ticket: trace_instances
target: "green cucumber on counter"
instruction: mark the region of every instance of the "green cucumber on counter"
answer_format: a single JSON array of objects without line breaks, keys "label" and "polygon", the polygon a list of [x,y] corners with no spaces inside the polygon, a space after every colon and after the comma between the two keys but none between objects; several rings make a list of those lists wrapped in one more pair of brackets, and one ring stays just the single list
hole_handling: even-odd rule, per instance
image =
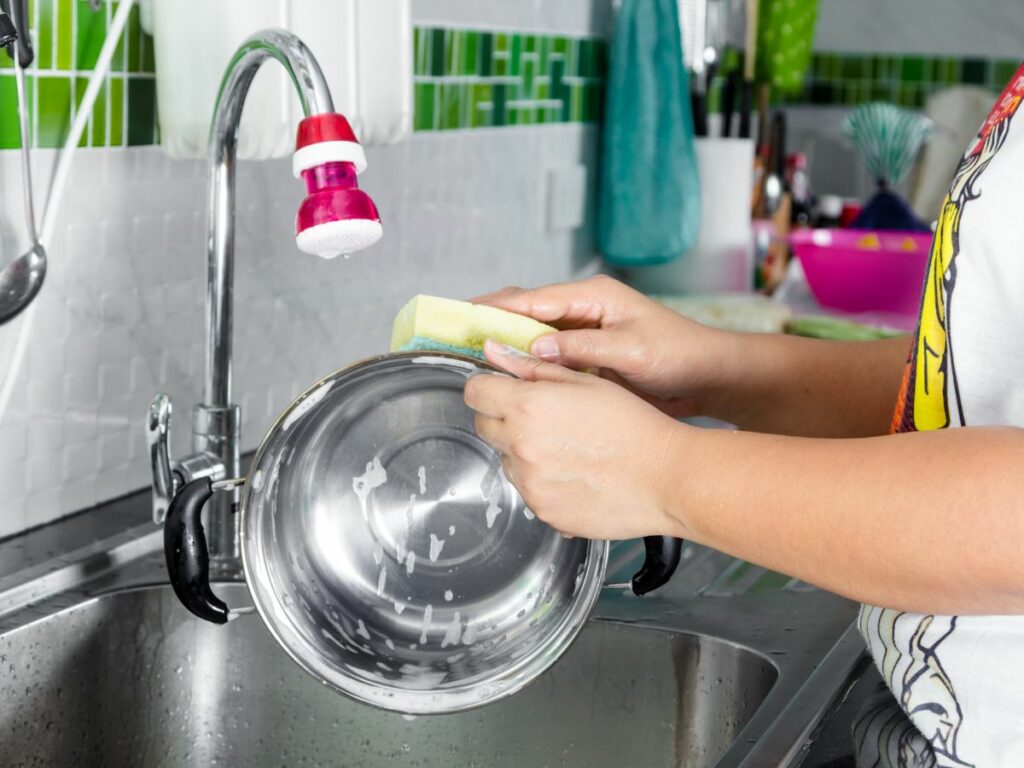
[{"label": "green cucumber on counter", "polygon": [[899,331],[872,326],[832,317],[811,315],[792,318],[786,324],[785,330],[788,334],[822,339],[852,341],[869,341],[896,337],[904,334]]}]

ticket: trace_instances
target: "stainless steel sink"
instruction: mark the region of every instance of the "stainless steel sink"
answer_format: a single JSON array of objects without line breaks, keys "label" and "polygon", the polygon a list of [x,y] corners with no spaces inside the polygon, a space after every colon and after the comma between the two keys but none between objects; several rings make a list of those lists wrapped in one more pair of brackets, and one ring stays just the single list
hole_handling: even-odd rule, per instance
[{"label": "stainless steel sink", "polygon": [[723,640],[592,622],[566,657],[541,679],[513,698],[469,713],[409,720],[341,698],[306,675],[278,648],[258,618],[249,615],[222,628],[192,619],[166,587],[110,594],[22,627],[0,638],[6,673],[0,686],[0,765],[253,766],[303,765],[382,766],[616,766],[713,766],[763,701],[777,676],[775,667],[767,658]]},{"label": "stainless steel sink", "polygon": [[[0,766],[54,766],[384,766],[621,768],[625,766],[769,766],[793,764],[863,649],[848,630],[855,608],[834,596],[777,579],[710,550],[691,547],[670,586],[641,600],[610,590],[602,596],[594,619],[565,657],[538,681],[509,699],[469,713],[407,720],[351,701],[320,686],[284,654],[255,615],[243,616],[221,627],[196,620],[181,607],[165,583],[159,532],[142,526],[59,557],[0,574]],[[613,558],[612,571],[631,572],[642,552],[625,549]],[[223,584],[218,589],[237,607],[250,603],[244,584]],[[0,543],[2,561],[9,545]]]}]

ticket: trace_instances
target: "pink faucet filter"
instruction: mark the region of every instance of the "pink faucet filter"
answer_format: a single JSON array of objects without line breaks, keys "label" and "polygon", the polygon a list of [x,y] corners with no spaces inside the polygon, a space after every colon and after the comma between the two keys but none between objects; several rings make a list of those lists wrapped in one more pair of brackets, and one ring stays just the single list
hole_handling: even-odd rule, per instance
[{"label": "pink faucet filter", "polygon": [[299,123],[295,152],[293,156],[293,173],[305,181],[307,193],[299,208],[296,219],[296,242],[301,251],[325,258],[333,258],[341,254],[347,255],[376,243],[383,234],[380,218],[373,200],[358,187],[357,177],[367,166],[365,154],[346,118],[337,112],[309,116]]}]

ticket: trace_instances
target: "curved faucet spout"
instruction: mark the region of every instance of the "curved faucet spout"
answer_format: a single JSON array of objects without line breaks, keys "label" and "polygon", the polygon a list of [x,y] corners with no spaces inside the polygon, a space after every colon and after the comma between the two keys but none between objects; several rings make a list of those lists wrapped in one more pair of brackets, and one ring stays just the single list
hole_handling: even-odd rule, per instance
[{"label": "curved faucet spout", "polygon": [[231,390],[232,294],[235,204],[234,179],[238,132],[244,105],[252,80],[262,64],[269,59],[275,59],[284,67],[294,85],[305,116],[333,112],[333,103],[328,86],[316,59],[301,40],[288,31],[272,29],[254,34],[241,45],[230,61],[221,83],[214,111],[209,141],[208,253],[209,287],[207,310],[208,329],[204,405],[216,407],[230,406]]},{"label": "curved faucet spout", "polygon": [[[273,58],[285,68],[295,88],[305,116],[334,112],[333,103],[328,86],[316,59],[301,40],[288,31],[273,29],[255,33],[241,45],[229,63],[221,83],[214,111],[209,141],[207,333],[205,379],[202,404],[197,405],[193,427],[193,448],[200,453],[212,454],[222,460],[225,477],[239,477],[239,411],[232,401],[233,274],[234,270],[235,174],[238,131],[245,101],[255,74],[265,61]],[[215,559],[234,560],[238,555],[234,516],[235,494],[224,494],[210,510],[210,550]]]}]

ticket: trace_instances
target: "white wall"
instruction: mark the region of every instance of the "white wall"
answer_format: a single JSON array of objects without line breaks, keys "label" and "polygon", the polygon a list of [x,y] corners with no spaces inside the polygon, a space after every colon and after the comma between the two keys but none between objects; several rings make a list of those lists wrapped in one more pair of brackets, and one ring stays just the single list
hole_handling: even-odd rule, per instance
[{"label": "white wall", "polygon": [[1024,2],[1020,0],[821,0],[815,48],[822,51],[912,53],[1001,58],[1024,58]]},{"label": "white wall", "polygon": [[[546,224],[546,180],[549,169],[581,163],[593,170],[598,136],[594,127],[568,125],[419,134],[399,146],[369,149],[370,168],[361,181],[380,207],[386,234],[381,244],[346,261],[325,262],[296,251],[292,227],[302,189],[291,176],[289,160],[239,165],[235,337],[235,401],[243,407],[243,450],[255,449],[275,414],[316,378],[363,356],[386,351],[393,314],[411,295],[423,292],[462,298],[510,283],[533,284],[565,279],[593,268],[593,246],[587,230],[551,232]],[[170,160],[157,148],[78,151],[59,227],[50,249],[50,271],[34,310],[25,362],[14,381],[12,399],[0,419],[0,538],[150,484],[143,427],[149,400],[160,390],[174,398],[173,454],[188,451],[191,406],[200,398],[203,357],[205,268],[204,237],[205,168],[202,163]],[[602,0],[538,0],[526,1],[414,0],[416,22],[598,34],[607,29],[607,4]],[[8,257],[23,246],[18,153],[0,151],[0,237]],[[5,377],[23,318],[0,328],[0,382]],[[54,153],[38,151],[38,178],[45,178]]]}]

